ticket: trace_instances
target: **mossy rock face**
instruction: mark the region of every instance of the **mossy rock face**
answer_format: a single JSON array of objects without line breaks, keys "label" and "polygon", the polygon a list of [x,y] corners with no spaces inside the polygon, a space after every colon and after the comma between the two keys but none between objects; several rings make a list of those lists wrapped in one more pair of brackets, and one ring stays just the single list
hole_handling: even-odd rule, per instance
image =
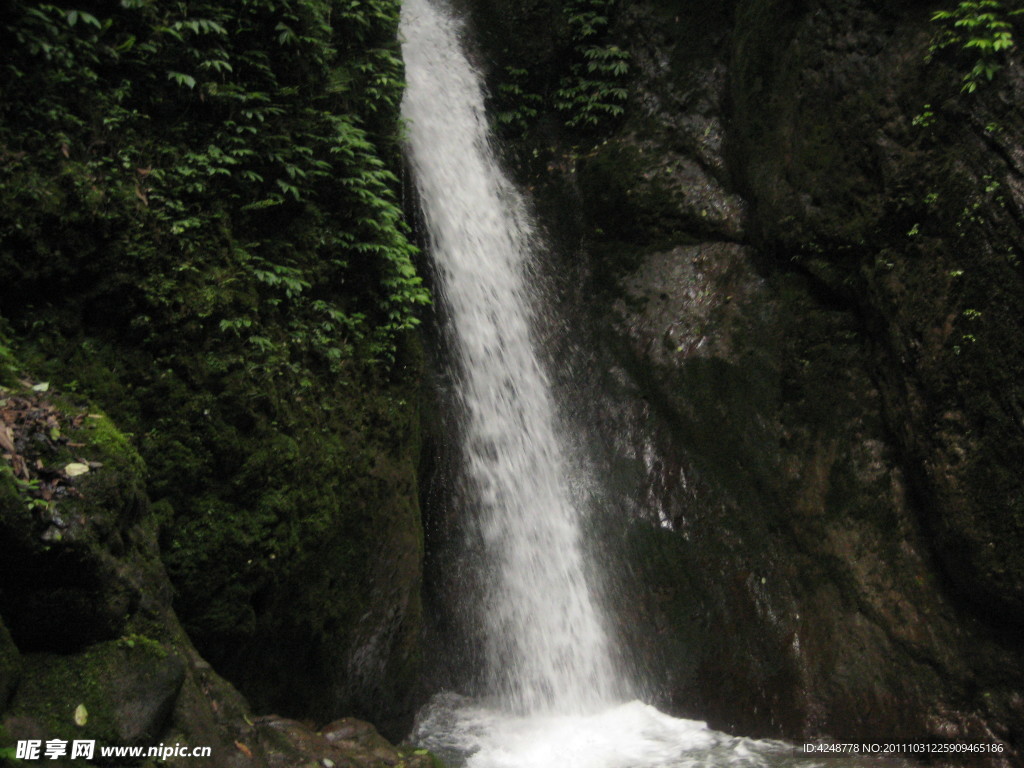
[{"label": "mossy rock face", "polygon": [[[0,622],[0,744],[5,748],[19,739],[95,740],[101,745],[150,747],[156,744],[211,747],[210,766],[235,766],[241,758],[257,766],[279,765],[288,760],[316,761],[322,757],[369,766],[404,755],[382,741],[369,749],[356,745],[333,744],[303,725],[273,744],[264,744],[247,702],[198,655],[171,609],[172,589],[158,554],[156,513],[168,514],[169,501],[151,508],[142,489],[145,466],[123,432],[89,403],[50,390],[43,394],[22,383],[4,393],[6,417],[17,411],[13,435],[18,456],[46,466],[63,467],[73,459],[90,470],[77,475],[54,471],[26,482],[7,469],[0,477],[0,544],[9,556],[3,560],[2,618]],[[325,712],[346,696],[374,704],[401,701],[417,669],[418,592],[407,585],[418,583],[420,545],[415,504],[398,502],[384,508],[391,540],[402,541],[398,553],[374,549],[375,580],[367,581],[376,613],[360,627],[367,644],[377,638],[379,655],[364,654],[365,672],[339,662],[331,652],[352,607],[352,586],[342,581],[334,592],[312,590],[336,563],[303,563],[297,577],[309,588],[306,608],[324,615],[322,626],[269,627],[276,645],[261,652],[281,654],[287,674],[269,681],[274,693],[281,696],[298,669],[309,676],[301,683],[318,692]],[[403,488],[416,439],[414,433],[382,447],[375,466],[367,468],[366,495],[384,499],[389,488]],[[338,670],[329,680],[309,671],[307,656],[284,658],[313,637],[319,644],[323,669]],[[393,689],[375,681],[382,658],[395,670]],[[304,615],[287,610],[298,601],[293,591],[279,601],[282,615]],[[344,529],[322,547],[343,547]],[[373,629],[383,623],[393,634],[383,639]],[[167,765],[187,765],[187,758],[167,756]],[[366,691],[353,691],[352,679],[366,682]],[[55,494],[48,504],[40,504],[42,491]],[[336,614],[323,611],[323,604],[340,606]],[[271,461],[275,454],[269,450],[258,461]],[[410,765],[426,758],[407,754]]]},{"label": "mossy rock face", "polygon": [[[416,504],[416,388],[421,366],[412,332],[425,302],[401,205],[399,114],[402,76],[397,30],[400,2],[371,3],[212,4],[207,19],[197,23],[187,8],[113,4],[94,9],[97,23],[66,24],[61,12],[17,2],[10,6],[8,59],[19,71],[0,115],[6,182],[0,192],[0,291],[4,332],[27,367],[108,412],[146,463],[147,477],[123,478],[113,442],[103,468],[80,480],[96,539],[116,558],[144,546],[131,526],[160,527],[158,542],[177,595],[175,609],[204,654],[244,685],[256,703],[294,716],[407,714],[417,655],[420,526]],[[143,556],[123,571],[72,537],[43,552],[32,530],[17,557],[60,582],[36,591],[26,576],[0,598],[13,637],[23,648],[69,650],[138,629],[123,617],[140,613],[149,593],[132,580],[150,572]],[[211,33],[223,40],[209,83],[184,72]],[[48,592],[55,612],[78,617],[61,636],[59,622],[32,624],[29,603]],[[157,520],[129,497],[142,489],[156,504]],[[172,44],[164,32],[176,24],[187,34]],[[306,42],[282,56],[289,35]],[[291,675],[325,685],[288,685]],[[259,109],[241,108],[239,98],[259,101]],[[71,82],[89,81],[88,99]]]},{"label": "mossy rock face", "polygon": [[5,717],[7,728],[16,735],[41,730],[51,738],[76,739],[94,739],[101,745],[131,745],[155,742],[167,725],[185,676],[185,661],[154,641],[142,642],[137,638],[99,644],[73,655],[36,654],[27,657],[24,680]]},{"label": "mossy rock face", "polygon": [[3,712],[9,699],[18,685],[23,665],[21,656],[1,618],[0,619],[0,712]]},{"label": "mossy rock face", "polygon": [[[60,310],[50,310],[42,331],[21,330],[22,354],[55,382],[87,393],[131,433],[147,468],[146,476],[106,488],[102,483],[131,468],[113,458],[81,482],[96,484],[98,494],[124,493],[125,508],[118,520],[130,529],[134,519],[155,525],[140,496],[135,510],[128,496],[144,489],[154,500],[160,527],[160,550],[177,593],[175,608],[201,652],[241,686],[257,706],[297,716],[327,718],[348,710],[376,720],[411,717],[411,693],[417,672],[422,538],[416,495],[418,377],[422,366],[416,338],[403,338],[392,365],[353,360],[337,371],[313,362],[250,363],[242,340],[221,340],[195,332],[193,316],[145,342],[114,327],[120,319],[96,309],[95,296],[80,295]],[[72,622],[83,631],[66,646],[117,637],[125,630],[123,618],[142,598],[129,582],[93,590],[91,585],[105,576],[90,577],[67,586],[110,601],[110,609],[69,598],[91,622]],[[35,595],[27,579],[12,597],[26,613]],[[38,635],[32,643],[59,636],[50,627],[26,621],[17,624]],[[113,551],[127,533],[116,526],[102,533]],[[221,280],[213,269],[202,291],[216,294]],[[90,426],[98,443],[104,443],[103,421]],[[288,331],[268,323],[267,334],[287,338]],[[121,287],[111,277],[100,289],[117,292]],[[103,448],[112,458],[119,448],[116,441]],[[54,600],[72,593],[47,590]]]},{"label": "mossy rock face", "polygon": [[[213,744],[226,755],[230,729],[242,721],[247,708],[240,696],[199,658],[171,609],[172,589],[160,559],[155,521],[143,489],[145,467],[126,437],[108,418],[82,399],[28,387],[22,372],[2,395],[5,425],[11,424],[16,457],[8,452],[0,478],[0,545],[7,556],[0,563],[0,664],[5,732],[27,739],[98,737],[111,744],[155,742],[172,723],[182,742]],[[79,704],[88,723],[84,727],[73,722]],[[71,474],[67,464],[79,464]]]},{"label": "mossy rock face", "polygon": [[[121,559],[129,551],[137,559],[140,553],[131,543],[141,537],[138,529],[147,514],[142,461],[121,432],[103,414],[91,413],[85,406],[56,400],[25,390],[21,399],[23,424],[17,438],[19,448],[30,441],[36,448],[26,447],[42,475],[19,481],[11,470],[0,476],[0,534],[7,554],[0,568],[0,607],[14,640],[23,651],[46,650],[66,651],[119,635],[139,603],[143,585],[127,574]],[[60,439],[48,442],[40,437],[44,417],[57,426],[47,428]],[[68,475],[65,466],[78,467],[84,474]],[[6,390],[8,401],[16,396],[17,390]],[[52,496],[47,502],[37,487]]]},{"label": "mossy rock face", "polygon": [[[296,434],[259,448],[241,470],[253,490],[251,514],[263,514],[270,524],[253,532],[235,555],[235,570],[221,562],[224,550],[246,522],[227,516],[219,527],[203,521],[204,537],[172,539],[170,564],[182,590],[186,621],[195,628],[214,664],[238,684],[259,709],[299,712],[319,720],[339,711],[356,711],[388,728],[388,719],[411,716],[408,695],[418,670],[419,587],[423,544],[416,493],[415,463],[418,446],[415,424],[407,408],[383,397],[358,395],[344,409],[366,408],[365,418],[372,422],[355,432],[331,416],[332,426],[314,434],[297,425]],[[266,476],[280,476],[280,483],[265,489]],[[295,688],[303,691],[301,704],[295,703]]]},{"label": "mossy rock face", "polygon": [[[92,341],[93,360],[69,353],[80,383],[111,399],[117,412],[142,435],[140,442],[150,468],[149,489],[160,497],[153,509],[162,524],[161,548],[177,592],[176,609],[204,656],[242,688],[259,709],[325,719],[343,710],[378,719],[411,715],[407,698],[417,670],[421,532],[416,495],[418,350],[412,342],[391,374],[358,373],[275,388],[253,397],[251,378],[220,382],[230,389],[216,397],[180,372],[165,369],[150,378],[141,365],[131,399],[122,399],[122,383],[110,380],[104,362],[117,354],[108,342]],[[198,357],[192,375],[204,370]]]}]

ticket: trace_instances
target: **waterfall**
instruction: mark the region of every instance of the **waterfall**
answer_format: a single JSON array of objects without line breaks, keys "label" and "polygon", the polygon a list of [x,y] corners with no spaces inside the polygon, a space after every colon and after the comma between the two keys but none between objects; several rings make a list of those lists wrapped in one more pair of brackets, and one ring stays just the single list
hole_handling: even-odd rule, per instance
[{"label": "waterfall", "polygon": [[[450,692],[438,693],[419,713],[412,738],[456,768],[688,768],[715,766],[739,768],[814,768],[822,763],[795,755],[793,746],[779,741],[745,739],[714,731],[701,722],[673,718],[642,702],[617,703],[621,692],[595,596],[587,581],[581,537],[582,517],[567,486],[570,470],[561,443],[552,391],[533,338],[533,326],[544,319],[532,269],[537,241],[523,200],[502,172],[489,142],[481,79],[459,48],[460,23],[430,0],[404,0],[401,26],[407,83],[402,112],[408,123],[408,154],[417,185],[437,280],[436,291],[450,319],[454,378],[465,423],[460,425],[466,480],[489,567],[482,608],[489,693],[484,703]],[[829,761],[833,768],[850,768],[878,764],[843,758]]]},{"label": "waterfall", "polygon": [[562,448],[550,383],[538,356],[531,327],[541,311],[530,273],[537,242],[523,200],[501,170],[489,141],[481,79],[459,47],[459,23],[426,0],[405,1],[402,31],[408,83],[402,109],[408,124],[408,152],[420,197],[437,278],[437,292],[451,319],[455,375],[466,422],[463,427],[465,475],[477,512],[487,562],[493,565],[484,600],[487,675],[493,691],[516,711],[581,711],[612,700],[616,687],[609,645],[586,573],[580,538],[581,514],[574,506],[567,483],[570,471]]}]

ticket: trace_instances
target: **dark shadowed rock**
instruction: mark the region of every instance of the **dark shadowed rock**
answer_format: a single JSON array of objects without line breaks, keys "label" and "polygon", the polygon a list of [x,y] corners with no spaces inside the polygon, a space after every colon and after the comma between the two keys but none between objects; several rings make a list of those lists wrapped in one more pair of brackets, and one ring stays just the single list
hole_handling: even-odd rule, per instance
[{"label": "dark shadowed rock", "polygon": [[[618,8],[609,35],[631,54],[631,99],[626,119],[584,138],[552,127],[513,156],[550,152],[579,159],[521,171],[543,202],[539,212],[562,255],[554,270],[573,339],[559,363],[585,382],[572,415],[592,427],[595,460],[608,482],[600,552],[613,567],[608,590],[619,593],[618,631],[657,700],[677,711],[744,734],[998,743],[1006,750],[985,764],[1013,765],[1024,745],[1022,614],[1024,519],[1020,456],[1024,455],[1024,339],[1020,334],[1024,127],[1016,108],[1024,92],[1024,69],[1014,52],[992,83],[960,95],[965,58],[951,49],[927,62],[933,5],[839,0],[804,2],[744,0],[728,4],[644,2]],[[556,4],[477,2],[478,26],[528,24]],[[495,60],[558,70],[558,57],[485,31],[484,44]],[[592,352],[578,351],[589,326]]]},{"label": "dark shadowed rock", "polygon": [[300,722],[275,716],[258,718],[255,728],[256,742],[267,751],[268,765],[272,768],[300,765],[316,765],[322,768],[385,768],[402,765],[412,768],[434,768],[433,758],[425,751],[394,747],[379,735],[371,724],[352,718],[344,718],[326,726],[318,732]]},{"label": "dark shadowed rock", "polygon": [[[19,722],[34,720],[50,734],[68,737],[95,739],[105,744],[132,745],[154,742],[164,732],[185,677],[185,662],[158,644],[144,642],[129,648],[125,642],[116,641],[90,647],[85,652],[68,656],[38,654],[27,657],[23,680],[5,718],[9,730],[18,738],[27,738],[18,734]],[[75,723],[75,711],[80,706],[84,706],[87,720],[82,726]]]},{"label": "dark shadowed rock", "polygon": [[2,712],[7,702],[16,688],[21,675],[22,663],[21,656],[1,618],[0,621],[0,712]]}]

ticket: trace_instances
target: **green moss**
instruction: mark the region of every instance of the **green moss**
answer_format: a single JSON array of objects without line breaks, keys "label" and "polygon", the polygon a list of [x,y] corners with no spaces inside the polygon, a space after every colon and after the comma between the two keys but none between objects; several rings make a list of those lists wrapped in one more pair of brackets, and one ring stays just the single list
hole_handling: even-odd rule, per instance
[{"label": "green moss", "polygon": [[7,327],[7,323],[0,316],[0,387],[12,387],[16,385],[17,375],[17,363],[14,355],[13,344]]},{"label": "green moss", "polygon": [[145,465],[129,438],[104,414],[90,413],[84,424],[84,438],[90,447],[98,451],[97,460],[103,463],[104,467],[131,476],[142,477],[145,473]]},{"label": "green moss", "polygon": [[397,752],[403,760],[410,760],[413,765],[420,766],[424,768],[446,768],[446,765],[442,759],[428,749],[412,749],[399,747]]},{"label": "green moss", "polygon": [[[202,650],[266,706],[278,709],[295,694],[294,674],[312,676],[303,691],[309,711],[329,713],[343,701],[360,702],[363,713],[406,695],[418,668],[419,572],[422,549],[415,470],[418,457],[417,379],[422,360],[418,344],[410,343],[402,353],[403,367],[384,377],[371,369],[356,369],[346,376],[274,383],[256,396],[243,394],[254,382],[241,377],[227,381],[227,390],[215,396],[171,370],[127,367],[119,381],[108,376],[114,348],[102,339],[69,342],[50,336],[45,350],[60,354],[48,364],[35,346],[35,360],[54,381],[97,391],[118,418],[143,430],[139,444],[147,459],[144,463],[127,435],[96,407],[68,437],[83,444],[52,462],[85,459],[103,464],[76,481],[86,498],[61,500],[61,507],[73,516],[85,515],[97,533],[154,522],[146,515],[144,476],[148,464],[149,489],[163,496],[156,506],[163,529],[163,552],[179,594],[177,607]],[[344,658],[376,630],[363,619],[388,623],[391,599],[398,599],[404,622],[383,651],[388,680],[357,685],[348,680]],[[69,417],[84,415],[82,400],[69,395],[58,400]],[[309,648],[299,670],[279,661],[299,646]],[[130,619],[130,632],[163,636],[136,616]],[[182,361],[193,378],[205,370],[202,359]],[[124,399],[124,380],[137,382],[133,398]],[[269,658],[282,674],[265,674]]]},{"label": "green moss", "polygon": [[[3,712],[10,697],[18,685],[23,665],[21,656],[1,617],[0,619],[0,713]],[[5,743],[0,733],[0,746]]]},{"label": "green moss", "polygon": [[161,642],[145,635],[135,633],[131,633],[121,638],[117,641],[123,648],[144,650],[157,659],[165,659],[168,655],[168,650]]},{"label": "green moss", "polygon": [[25,502],[13,472],[5,462],[0,467],[0,515],[18,515],[22,513]]},{"label": "green moss", "polygon": [[[115,672],[110,646],[100,646],[76,656],[50,656],[30,659],[27,668],[27,684],[22,687],[11,709],[12,714],[27,717],[37,721],[51,738],[77,739],[96,739],[105,744],[116,744],[118,739],[113,708],[102,683]],[[84,705],[88,713],[88,721],[84,727],[76,725],[74,717],[78,705]]]},{"label": "green moss", "polygon": [[146,744],[156,739],[166,724],[184,677],[184,665],[179,658],[159,653],[152,645],[127,647],[121,640],[92,646],[78,654],[29,656],[26,660],[26,677],[12,704],[10,714],[21,721],[30,721],[49,738],[76,739],[94,739],[101,745]]}]

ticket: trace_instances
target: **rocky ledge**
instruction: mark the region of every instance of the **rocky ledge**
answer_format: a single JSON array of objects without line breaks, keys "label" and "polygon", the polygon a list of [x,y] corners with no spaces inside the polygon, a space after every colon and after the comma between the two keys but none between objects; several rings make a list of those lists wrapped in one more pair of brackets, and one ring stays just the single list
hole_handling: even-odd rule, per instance
[{"label": "rocky ledge", "polygon": [[[208,746],[211,755],[204,765],[227,766],[354,768],[427,768],[435,763],[426,751],[393,747],[368,723],[346,717],[323,728],[276,716],[254,717],[245,699],[198,654],[172,610],[173,590],[160,560],[157,533],[160,521],[144,490],[145,465],[129,441],[108,417],[87,401],[53,391],[45,382],[6,378],[0,390],[0,649],[0,757],[14,756],[18,740],[49,742],[95,741],[94,759],[71,759],[71,749],[46,765],[87,765],[99,760],[101,747],[162,747],[161,765],[195,765],[187,750]],[[140,756],[122,763],[152,766],[155,759]]]}]

